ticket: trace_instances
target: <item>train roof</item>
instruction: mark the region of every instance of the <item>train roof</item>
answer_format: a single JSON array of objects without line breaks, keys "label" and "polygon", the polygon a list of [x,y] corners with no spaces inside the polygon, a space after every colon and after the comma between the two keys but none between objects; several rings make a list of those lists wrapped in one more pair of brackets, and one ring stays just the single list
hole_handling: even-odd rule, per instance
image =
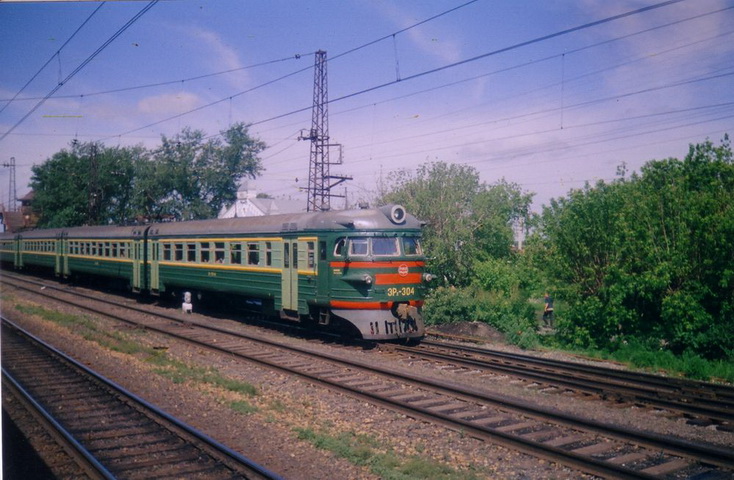
[{"label": "train roof", "polygon": [[164,223],[134,226],[92,226],[25,231],[15,234],[2,234],[0,238],[12,238],[19,236],[25,239],[44,238],[56,238],[64,234],[69,238],[83,239],[122,238],[141,237],[146,228],[150,227],[148,236],[155,237],[195,235],[262,234],[281,234],[318,231],[340,231],[344,232],[366,230],[386,231],[391,230],[420,230],[424,223],[407,213],[404,208],[398,205],[388,205],[380,208],[285,214],[262,216]]},{"label": "train roof", "polygon": [[420,230],[423,223],[411,215],[407,214],[401,206],[390,205],[377,209],[349,210],[276,215],[195,221],[153,224],[148,235],[154,237],[186,235],[249,234],[283,234],[291,232],[328,231],[391,230]]}]

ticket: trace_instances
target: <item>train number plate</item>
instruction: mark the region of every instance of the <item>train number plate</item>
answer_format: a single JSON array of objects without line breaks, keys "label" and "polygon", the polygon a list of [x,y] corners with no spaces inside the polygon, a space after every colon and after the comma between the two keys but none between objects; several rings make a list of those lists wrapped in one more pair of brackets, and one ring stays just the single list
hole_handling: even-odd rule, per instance
[{"label": "train number plate", "polygon": [[402,287],[398,288],[396,287],[392,287],[387,289],[387,295],[391,297],[396,296],[407,296],[415,294],[415,287]]}]

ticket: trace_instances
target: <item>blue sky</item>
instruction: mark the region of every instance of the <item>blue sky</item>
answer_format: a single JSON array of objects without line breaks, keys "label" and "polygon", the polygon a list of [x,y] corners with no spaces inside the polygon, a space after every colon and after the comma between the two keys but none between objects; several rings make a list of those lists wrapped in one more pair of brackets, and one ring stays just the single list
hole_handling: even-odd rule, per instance
[{"label": "blue sky", "polygon": [[[343,145],[344,165],[332,167],[332,173],[353,176],[346,186],[350,202],[372,198],[381,182],[400,169],[413,170],[429,161],[470,164],[488,184],[503,178],[535,194],[535,209],[587,181],[612,180],[622,161],[632,172],[651,159],[686,156],[688,145],[734,133],[734,0],[684,0],[593,26],[597,21],[664,2],[636,0],[604,1],[477,0],[385,1],[160,1],[108,45],[21,123],[23,117],[149,3],[141,2],[88,2],[0,3],[0,164],[16,158],[18,195],[27,194],[32,165],[41,163],[75,139],[115,145],[159,145],[161,135],[173,135],[186,126],[214,135],[236,121],[252,123],[251,132],[270,146],[262,155],[265,172],[254,184],[258,190],[277,196],[305,199],[310,144],[297,139],[301,130],[311,128],[314,51],[325,50],[328,58],[329,130],[332,141]],[[9,168],[0,168],[0,201],[8,202]],[[8,103],[50,58],[50,62],[13,102]]]}]

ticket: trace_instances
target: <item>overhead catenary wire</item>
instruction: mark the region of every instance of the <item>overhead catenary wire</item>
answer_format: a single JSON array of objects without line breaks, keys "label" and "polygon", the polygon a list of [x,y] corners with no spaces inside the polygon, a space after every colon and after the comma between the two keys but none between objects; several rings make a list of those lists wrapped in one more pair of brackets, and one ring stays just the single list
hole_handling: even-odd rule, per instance
[{"label": "overhead catenary wire", "polygon": [[84,21],[62,45],[46,62],[20,89],[12,98],[0,100],[7,102],[0,110],[0,114],[22,93],[55,58],[59,58],[60,62],[60,53],[67,45],[104,5],[104,3],[101,3]]},{"label": "overhead catenary wire", "polygon": [[[400,83],[403,83],[479,60],[534,44],[624,18],[685,1],[686,0],[669,0],[657,4],[629,11],[584,24],[532,39],[466,59],[439,67],[421,72],[396,80],[380,84],[329,100],[329,104],[338,102]],[[121,136],[154,126],[212,106],[227,100],[229,96],[224,98],[168,118],[119,134]],[[307,111],[311,110],[312,106],[306,106],[295,110],[250,123],[250,125],[259,125]],[[267,83],[269,84],[308,69],[303,69]],[[260,86],[235,94],[238,96],[260,87]],[[390,38],[392,35],[380,38]],[[359,47],[350,51],[357,51]],[[374,43],[370,41],[367,45]]]},{"label": "overhead catenary wire", "polygon": [[116,39],[154,6],[160,0],[152,0],[117,31],[94,52],[90,55],[68,75],[62,80],[44,97],[25,115],[19,120],[0,137],[0,141],[4,140],[5,138],[28,118],[62,87],[78,73],[98,55],[103,51]]},{"label": "overhead catenary wire", "polygon": [[[245,66],[195,76],[181,79],[163,81],[113,89],[87,93],[63,95],[58,95],[54,97],[58,99],[67,98],[80,98],[111,94],[164,86],[169,85],[177,85],[236,72],[274,64],[295,59],[298,59],[312,55],[313,53],[299,54],[274,60],[267,61]],[[44,97],[25,97],[18,99],[14,98],[12,99],[0,99],[0,101],[19,101],[38,100]]]}]

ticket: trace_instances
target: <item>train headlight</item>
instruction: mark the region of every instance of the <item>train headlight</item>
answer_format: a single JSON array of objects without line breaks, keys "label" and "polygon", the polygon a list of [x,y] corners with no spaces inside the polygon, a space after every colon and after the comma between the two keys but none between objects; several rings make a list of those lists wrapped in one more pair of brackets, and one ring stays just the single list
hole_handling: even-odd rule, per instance
[{"label": "train headlight", "polygon": [[433,280],[435,278],[433,274],[428,273],[424,273],[423,275],[423,279],[425,282],[429,282]]},{"label": "train headlight", "polygon": [[364,274],[362,278],[363,281],[368,285],[372,284],[373,280],[372,276],[368,274]]},{"label": "train headlight", "polygon": [[390,219],[393,223],[398,224],[403,224],[406,220],[407,214],[405,208],[400,205],[393,205],[390,211]]}]

